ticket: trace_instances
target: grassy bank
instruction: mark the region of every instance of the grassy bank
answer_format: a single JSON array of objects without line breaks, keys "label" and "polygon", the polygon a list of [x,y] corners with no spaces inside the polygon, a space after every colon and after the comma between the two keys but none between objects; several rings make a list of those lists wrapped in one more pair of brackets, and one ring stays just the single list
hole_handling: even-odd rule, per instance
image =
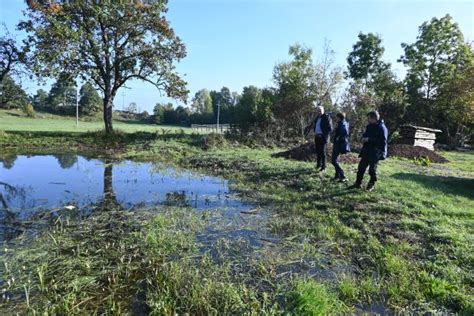
[{"label": "grassy bank", "polygon": [[[210,135],[205,143],[202,136],[182,133],[150,133],[120,134],[113,138],[97,133],[31,133],[7,132],[0,135],[1,155],[5,157],[26,151],[40,153],[89,151],[118,158],[163,161],[227,177],[246,199],[272,211],[266,227],[280,238],[277,246],[270,246],[243,260],[241,244],[225,240],[216,245],[218,252],[202,253],[196,235],[205,225],[206,218],[181,209],[158,209],[130,220],[117,220],[109,214],[97,214],[95,218],[67,224],[55,222],[48,232],[21,253],[14,250],[9,251],[6,274],[12,295],[7,311],[94,312],[108,311],[127,312],[139,307],[156,314],[189,313],[196,314],[267,313],[324,314],[387,309],[402,312],[429,312],[452,311],[467,314],[473,314],[474,219],[474,153],[444,153],[451,163],[422,166],[406,159],[389,159],[379,165],[380,180],[375,191],[347,190],[347,185],[331,182],[332,172],[317,174],[312,163],[293,161],[271,156],[282,149],[251,148]],[[356,165],[344,165],[350,178],[354,180]]]},{"label": "grassy bank", "polygon": [[[28,118],[21,112],[17,110],[0,110],[0,130],[7,131],[40,132],[62,132],[73,133],[94,132],[104,130],[104,124],[100,117],[80,117],[78,126],[76,126],[76,117],[56,115],[47,113],[37,113],[35,118]],[[140,121],[120,119],[116,118],[113,123],[114,128],[126,133],[143,132],[159,132],[163,130],[176,132],[182,130],[186,132],[191,132],[191,128],[151,124],[147,124]]]}]

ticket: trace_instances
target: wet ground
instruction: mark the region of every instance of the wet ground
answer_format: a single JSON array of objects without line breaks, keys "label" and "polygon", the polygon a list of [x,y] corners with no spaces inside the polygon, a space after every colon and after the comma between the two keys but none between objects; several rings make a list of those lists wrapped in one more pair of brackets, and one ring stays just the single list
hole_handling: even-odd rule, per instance
[{"label": "wet ground", "polygon": [[210,254],[216,260],[231,260],[237,273],[247,273],[249,263],[260,258],[269,258],[278,263],[276,273],[278,278],[286,278],[296,274],[314,278],[335,281],[339,273],[353,273],[347,265],[334,262],[324,253],[324,249],[319,249],[317,257],[307,257],[302,254],[305,242],[302,236],[283,238],[273,233],[268,224],[279,215],[270,209],[242,200],[238,193],[231,190],[231,183],[226,179],[204,175],[188,170],[182,170],[150,162],[118,161],[105,160],[75,155],[40,155],[32,156],[20,155],[0,162],[0,242],[13,245],[19,239],[28,240],[28,236],[48,226],[39,224],[46,217],[54,218],[65,212],[73,216],[87,217],[89,213],[107,209],[117,209],[133,212],[158,210],[163,206],[178,206],[200,214],[206,219],[207,227],[198,233],[196,237],[201,252]]},{"label": "wet ground", "polygon": [[26,230],[25,223],[32,229],[38,218],[64,211],[87,213],[104,206],[109,208],[128,210],[136,210],[163,205],[185,207],[197,212],[206,212],[210,226],[198,238],[204,245],[208,245],[220,238],[244,241],[253,247],[262,246],[262,240],[276,240],[264,227],[266,212],[255,205],[242,201],[237,194],[229,188],[229,181],[221,178],[208,176],[187,170],[180,170],[157,163],[143,162],[99,160],[77,155],[43,155],[31,156],[21,155],[0,163],[0,241],[8,241]]}]

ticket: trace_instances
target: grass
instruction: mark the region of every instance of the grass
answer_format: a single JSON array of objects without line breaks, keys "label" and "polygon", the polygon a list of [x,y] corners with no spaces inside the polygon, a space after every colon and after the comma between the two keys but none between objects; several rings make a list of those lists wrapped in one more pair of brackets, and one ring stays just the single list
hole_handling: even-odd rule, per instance
[{"label": "grass", "polygon": [[[173,133],[167,134],[153,133],[119,134],[114,139],[94,133],[76,135],[65,133],[52,134],[7,132],[0,135],[3,156],[13,151],[54,152],[59,142],[78,151],[89,150],[120,158],[164,161],[226,177],[232,180],[231,185],[247,199],[273,211],[265,228],[281,238],[278,248],[272,246],[251,258],[245,258],[236,250],[238,245],[229,241],[220,241],[221,255],[215,257],[199,252],[199,243],[194,236],[202,230],[202,218],[194,216],[192,212],[176,209],[165,216],[153,214],[138,226],[143,228],[131,234],[117,230],[113,239],[101,237],[99,228],[93,227],[78,239],[69,239],[74,231],[54,229],[43,237],[58,240],[69,238],[67,252],[56,244],[40,240],[31,249],[32,260],[28,273],[13,269],[17,293],[29,292],[12,299],[8,309],[22,312],[26,310],[66,312],[129,311],[133,308],[133,297],[123,297],[124,292],[140,296],[149,312],[156,314],[218,314],[287,313],[315,315],[349,313],[358,309],[369,310],[374,306],[402,313],[425,312],[454,312],[468,315],[474,312],[473,274],[474,256],[474,153],[443,152],[451,163],[422,166],[405,159],[389,159],[380,164],[376,190],[371,193],[359,190],[346,190],[347,185],[331,182],[332,173],[317,174],[312,163],[285,160],[271,156],[280,149],[252,148],[219,140],[207,150],[201,149],[204,137],[220,137]],[[66,279],[56,281],[38,276],[44,267],[53,266],[48,275],[56,274]],[[96,252],[82,252],[79,268],[75,258],[78,247],[89,249],[90,244]],[[349,177],[354,181],[356,165],[344,165]],[[107,241],[116,240],[117,244],[110,251],[102,252]],[[102,246],[80,241],[87,235]],[[29,257],[15,250],[12,256],[20,259]],[[10,267],[20,268],[24,262],[16,262],[13,258]],[[41,296],[41,287],[47,288],[52,296]],[[74,274],[57,273],[57,265],[63,270]],[[77,227],[85,227],[92,222],[86,220]],[[57,253],[59,257],[43,255],[47,253]],[[95,263],[88,271],[86,262]],[[138,277],[129,271],[142,271]],[[143,295],[143,283],[149,290]],[[120,277],[111,271],[119,269]],[[25,276],[33,276],[29,284]],[[78,271],[87,271],[79,275],[74,275]],[[300,270],[305,273],[287,273]]]},{"label": "grass", "polygon": [[[37,113],[37,118],[27,118],[22,112],[15,110],[0,110],[0,129],[4,131],[44,132],[65,132],[72,133],[95,132],[100,131],[104,129],[104,122],[99,118],[95,118],[87,117],[86,120],[80,117],[79,125],[76,127],[76,118],[74,117],[56,115],[45,113]],[[175,132],[182,129],[187,133],[191,133],[191,128],[151,124],[147,124],[131,120],[121,120],[115,119],[113,123],[115,129],[126,133],[143,132],[156,132],[162,130],[166,130],[170,132]]]}]

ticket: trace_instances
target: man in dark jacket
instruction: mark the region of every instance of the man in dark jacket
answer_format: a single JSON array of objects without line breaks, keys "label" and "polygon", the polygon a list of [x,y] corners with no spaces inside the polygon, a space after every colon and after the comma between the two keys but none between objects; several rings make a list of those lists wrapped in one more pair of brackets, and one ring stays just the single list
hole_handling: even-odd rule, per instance
[{"label": "man in dark jacket", "polygon": [[327,153],[327,144],[329,141],[330,134],[333,128],[331,119],[329,115],[324,112],[324,107],[320,106],[316,106],[316,113],[317,115],[312,125],[314,129],[315,135],[315,143],[317,159],[317,167],[320,171],[324,171],[326,169]]},{"label": "man in dark jacket", "polygon": [[339,155],[348,153],[350,151],[349,138],[349,124],[345,118],[345,113],[341,112],[336,115],[337,123],[336,123],[332,155],[332,163],[335,168],[335,174],[334,181],[347,182],[348,180],[345,176],[344,172],[342,168],[339,163]]},{"label": "man in dark jacket", "polygon": [[358,166],[357,178],[355,184],[349,188],[362,188],[362,181],[367,167],[369,167],[370,180],[367,186],[367,191],[372,191],[377,180],[377,165],[380,160],[384,160],[387,156],[388,131],[378,112],[374,111],[367,114],[368,124],[362,138],[363,146],[360,155],[361,159]]}]

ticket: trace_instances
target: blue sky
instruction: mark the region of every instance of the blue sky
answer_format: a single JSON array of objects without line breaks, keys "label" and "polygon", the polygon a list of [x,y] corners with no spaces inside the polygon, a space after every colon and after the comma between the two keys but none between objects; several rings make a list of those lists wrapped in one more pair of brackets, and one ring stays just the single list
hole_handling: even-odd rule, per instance
[{"label": "blue sky", "polygon": [[[261,87],[272,85],[272,70],[276,63],[288,59],[288,46],[298,41],[313,49],[316,60],[321,53],[325,39],[329,40],[332,48],[335,52],[336,64],[346,67],[346,58],[356,40],[359,32],[375,32],[382,36],[385,49],[385,59],[390,62],[401,77],[404,73],[404,67],[396,61],[403,52],[400,45],[403,42],[411,43],[415,41],[419,25],[435,16],[440,17],[449,13],[460,26],[468,42],[474,40],[474,1],[467,0],[449,1],[430,0],[368,1],[339,0],[334,1],[298,0],[170,0],[168,18],[177,33],[187,46],[188,56],[176,67],[188,82],[188,87],[191,92],[190,97],[200,88],[217,89],[227,85],[232,91],[241,91],[244,86],[252,84]],[[141,109],[151,111],[155,103],[166,99],[155,88],[146,83],[137,81],[129,84],[129,88],[119,92],[115,103],[118,108],[122,108],[122,103],[136,102]],[[0,0],[0,19],[11,31],[22,16],[22,11],[25,7],[23,0]],[[22,83],[29,93],[34,93],[38,86],[33,82],[23,78]],[[22,38],[21,34],[17,33],[17,38]]]}]

